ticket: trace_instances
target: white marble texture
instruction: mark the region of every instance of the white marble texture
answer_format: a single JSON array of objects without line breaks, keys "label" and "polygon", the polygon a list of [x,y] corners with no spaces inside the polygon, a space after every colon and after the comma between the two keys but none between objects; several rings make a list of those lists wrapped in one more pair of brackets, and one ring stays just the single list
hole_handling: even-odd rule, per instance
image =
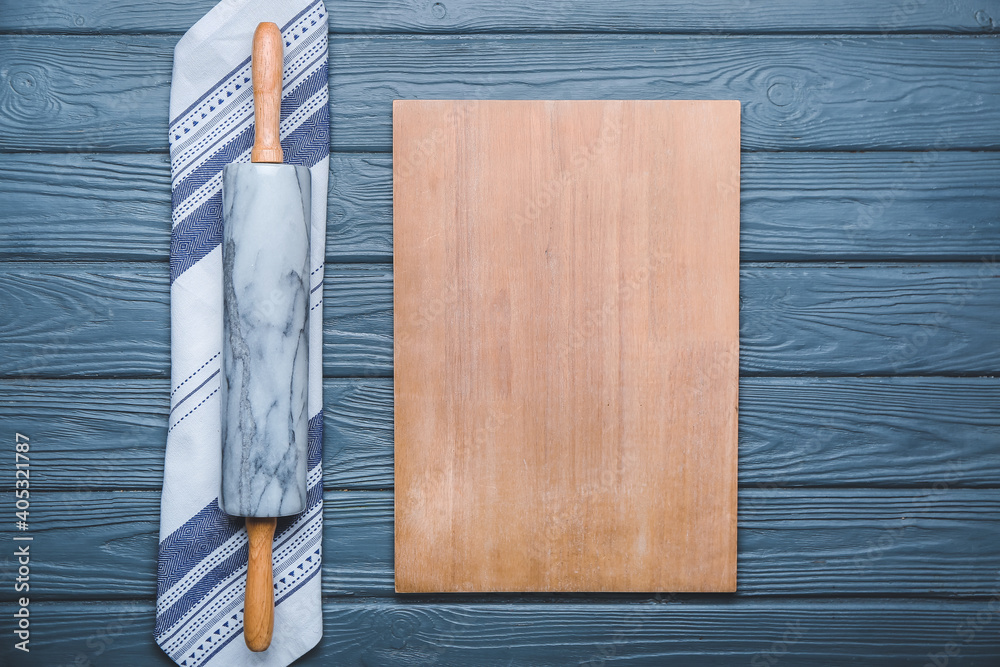
[{"label": "white marble texture", "polygon": [[308,420],[307,404],[310,190],[309,169],[291,165],[238,163],[225,166],[223,177],[223,288],[224,320],[221,404],[222,408],[222,473],[221,506],[228,515],[270,517],[294,515],[306,507],[307,438]]}]

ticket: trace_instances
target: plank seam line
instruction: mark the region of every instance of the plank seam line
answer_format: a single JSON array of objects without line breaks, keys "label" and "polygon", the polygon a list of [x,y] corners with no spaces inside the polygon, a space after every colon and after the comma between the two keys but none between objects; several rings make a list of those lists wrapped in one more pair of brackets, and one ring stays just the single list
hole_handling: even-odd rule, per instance
[{"label": "plank seam line", "polygon": [[[118,382],[154,382],[168,384],[170,379],[162,375],[136,376],[101,375],[87,376],[74,375],[66,376],[28,375],[23,376],[3,375],[0,379],[0,384],[21,382],[27,380],[53,384],[112,380]],[[871,380],[917,379],[932,381],[936,379],[956,379],[956,375],[938,374],[904,375],[898,374],[869,374],[863,375],[856,374],[852,375],[835,376],[831,379],[854,379],[862,381]],[[741,373],[739,378],[760,378],[775,380],[830,379],[816,374],[792,374],[752,375]],[[353,375],[325,375],[324,380],[390,380],[392,376]],[[964,375],[957,379],[998,380],[997,374],[982,374],[978,375]]]},{"label": "plank seam line", "polygon": [[[807,156],[819,153],[825,156],[840,154],[845,156],[852,155],[879,155],[886,154],[891,155],[910,152],[919,155],[932,151],[938,150],[936,147],[910,151],[900,149],[848,150],[802,150],[786,149],[774,151],[741,150],[741,154],[753,154],[764,152],[769,154],[776,153],[792,156]],[[0,155],[20,155],[44,158],[50,156],[78,155],[83,158],[93,155],[110,155],[129,156],[138,158],[156,155],[166,159],[168,155],[167,151],[151,152],[129,151],[109,152],[96,151],[91,153],[75,150],[59,151],[43,150],[39,151],[31,150],[13,150],[0,152]],[[373,157],[391,159],[392,151],[373,151],[333,150],[330,155],[359,156],[369,155]],[[944,148],[944,152],[992,155],[1000,151],[1000,149],[957,149],[949,150]],[[169,164],[165,160],[162,165],[165,175],[169,170]],[[163,179],[165,184],[169,184],[169,175]]]},{"label": "plank seam line", "polygon": [[[974,153],[991,154],[1000,153],[1000,143],[996,146],[959,146],[947,147],[931,146],[873,147],[843,146],[805,150],[796,150],[784,148],[741,148],[741,155],[774,154],[815,154],[819,155],[832,154],[882,154],[905,153]],[[70,148],[63,151],[20,149],[11,149],[0,147],[0,156],[9,155],[84,155],[101,156],[110,155],[127,156],[168,155],[167,151],[158,147],[147,150],[138,150],[102,149],[98,147],[86,147]],[[362,154],[392,156],[392,149],[380,144],[376,146],[359,146],[343,145],[339,147],[331,146],[331,156]]]},{"label": "plank seam line", "polygon": [[[328,38],[350,40],[394,38],[399,39],[422,38],[453,39],[500,38],[521,39],[538,35],[543,38],[560,37],[591,37],[630,38],[634,37],[721,38],[767,37],[781,39],[808,39],[816,37],[827,38],[831,37],[864,39],[871,38],[902,39],[912,37],[931,37],[965,39],[970,38],[988,38],[1000,36],[1000,32],[983,29],[965,28],[926,30],[888,30],[837,28],[822,30],[751,30],[743,31],[703,29],[699,30],[605,30],[589,28],[556,30],[532,27],[518,29],[496,30],[428,30],[398,31],[360,30],[354,31],[328,30]],[[166,37],[183,35],[185,30],[114,30],[88,31],[52,28],[34,29],[0,29],[0,37],[76,37],[91,38],[114,37]]]},{"label": "plank seam line", "polygon": [[[850,485],[809,485],[787,486],[770,485],[766,482],[742,482],[738,484],[739,489],[750,491],[760,491],[764,493],[781,492],[800,492],[827,491],[859,493],[870,492],[881,492],[890,493],[902,491],[927,492],[936,493],[935,486],[941,480],[929,480],[926,484],[914,485],[883,486],[879,485],[864,486]],[[61,494],[68,495],[94,492],[111,494],[128,493],[151,494],[162,492],[162,487],[137,487],[129,488],[95,487],[73,487],[65,489],[41,488],[32,489],[42,494],[50,495]],[[334,488],[325,488],[323,494],[394,494],[394,487],[383,487],[375,488],[338,486]],[[1000,492],[1000,485],[969,486],[956,483],[947,485],[947,490],[982,492]],[[0,489],[14,491],[12,486],[0,485]]]},{"label": "plank seam line", "polygon": [[[895,268],[905,267],[920,268],[930,264],[936,267],[948,267],[952,268],[973,267],[984,264],[986,255],[975,255],[973,260],[965,261],[946,260],[929,262],[901,259],[897,261],[875,260],[831,260],[825,259],[806,261],[772,260],[740,260],[740,270],[796,268],[862,269]],[[90,258],[77,260],[7,260],[0,268],[0,274],[21,268],[34,267],[44,264],[65,269],[77,267],[82,269],[102,267],[106,271],[119,273],[124,269],[166,265],[168,260],[99,260]],[[344,267],[352,272],[356,272],[359,265],[372,267],[372,272],[383,272],[394,265],[392,259],[388,258],[374,262],[357,262],[325,261],[326,274],[336,273],[339,267]]]},{"label": "plank seam line", "polygon": [[[347,591],[343,593],[323,593],[323,603],[346,605],[383,605],[387,602],[402,604],[410,602],[447,607],[478,606],[485,607],[501,605],[505,608],[536,605],[587,607],[585,606],[648,607],[655,605],[679,607],[698,605],[711,606],[724,614],[727,607],[746,607],[786,602],[795,607],[800,601],[815,600],[844,602],[882,600],[888,603],[898,603],[905,600],[914,602],[902,606],[919,613],[918,603],[924,601],[952,602],[957,607],[964,603],[987,603],[996,599],[996,592],[976,594],[951,594],[905,593],[839,594],[834,592],[777,594],[740,591],[734,594],[710,593],[678,593],[673,601],[656,602],[652,597],[656,593],[566,593],[562,594],[540,593],[448,594],[440,593],[354,593]],[[155,597],[32,597],[32,605],[62,605],[69,603],[100,606],[133,603],[148,603],[155,608]],[[15,600],[0,599],[0,606],[17,604]]]}]

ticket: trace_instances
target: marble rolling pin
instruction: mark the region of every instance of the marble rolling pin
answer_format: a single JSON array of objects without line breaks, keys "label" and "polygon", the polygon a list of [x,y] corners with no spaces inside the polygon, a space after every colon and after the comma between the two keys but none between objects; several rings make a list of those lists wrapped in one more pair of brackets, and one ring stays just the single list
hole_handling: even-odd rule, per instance
[{"label": "marble rolling pin", "polygon": [[256,139],[251,152],[251,163],[228,164],[223,170],[223,267],[224,309],[222,405],[222,510],[231,515],[244,517],[250,545],[244,609],[245,644],[253,651],[264,651],[270,645],[274,621],[272,546],[277,517],[302,513],[307,501],[307,340],[309,277],[310,176],[308,168],[284,164],[279,131],[283,67],[283,42],[275,23],[261,23],[255,31],[252,52],[252,75]]}]

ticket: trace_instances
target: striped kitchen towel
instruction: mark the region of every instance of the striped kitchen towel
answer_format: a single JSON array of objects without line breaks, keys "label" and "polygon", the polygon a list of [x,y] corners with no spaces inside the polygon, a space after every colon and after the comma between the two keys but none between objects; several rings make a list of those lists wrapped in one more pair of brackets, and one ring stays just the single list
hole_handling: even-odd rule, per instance
[{"label": "striped kitchen towel", "polygon": [[[172,183],[172,228],[170,258],[171,308],[171,395],[161,507],[155,640],[181,666],[284,666],[315,646],[322,635],[321,584],[322,494],[321,456],[322,424],[322,293],[329,149],[327,11],[320,0],[223,0],[188,31],[176,45],[171,90],[169,136]],[[244,644],[242,618],[248,551],[244,520],[227,516],[219,509],[221,440],[219,395],[222,340],[222,167],[229,162],[249,162],[254,135],[250,61],[252,35],[259,21],[273,21],[281,27],[285,43],[281,135],[286,163],[309,166],[312,176],[311,285],[309,329],[309,437],[307,509],[300,515],[279,520],[274,542],[275,622],[271,648],[260,654],[251,653]]]}]

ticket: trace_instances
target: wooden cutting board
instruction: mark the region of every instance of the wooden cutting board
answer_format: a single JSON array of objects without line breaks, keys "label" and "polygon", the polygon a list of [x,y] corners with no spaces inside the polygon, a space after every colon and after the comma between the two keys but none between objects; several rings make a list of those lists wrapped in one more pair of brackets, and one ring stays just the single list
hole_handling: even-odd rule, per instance
[{"label": "wooden cutting board", "polygon": [[395,411],[395,579],[398,592],[499,591],[734,591],[736,580],[740,105],[735,101],[395,101],[393,110]]}]

